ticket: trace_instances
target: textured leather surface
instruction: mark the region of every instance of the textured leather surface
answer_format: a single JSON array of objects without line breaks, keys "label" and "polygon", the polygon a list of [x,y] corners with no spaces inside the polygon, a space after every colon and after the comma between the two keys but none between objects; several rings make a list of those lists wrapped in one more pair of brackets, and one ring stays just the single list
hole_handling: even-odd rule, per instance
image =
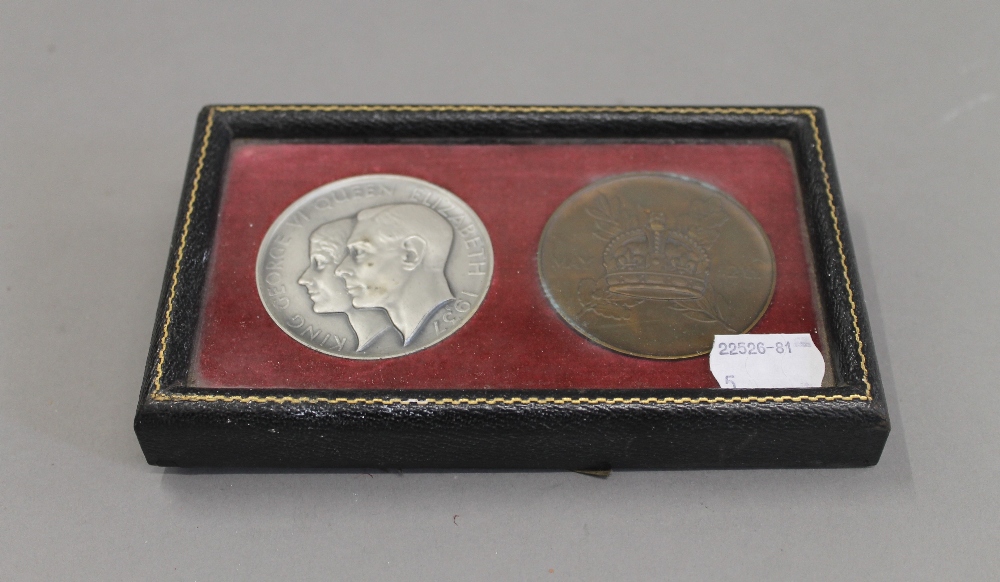
[{"label": "textured leather surface", "polygon": [[888,428],[873,408],[856,403],[794,404],[750,404],[650,406],[597,405],[577,406],[535,404],[487,406],[356,406],[260,405],[206,403],[156,404],[146,407],[137,419],[145,453],[152,464],[171,466],[228,466],[438,468],[709,468],[865,466],[877,463]]},{"label": "textured leather surface", "polygon": [[[134,427],[149,463],[174,466],[586,468],[646,468],[863,466],[876,463],[890,428],[822,112],[811,107],[753,111],[505,108],[458,109],[406,108],[343,110],[206,108],[200,115]],[[663,391],[612,391],[535,390],[525,394],[489,390],[442,394],[408,391],[368,393],[339,391],[330,397],[409,399],[411,403],[357,404],[246,402],[249,391],[206,391],[186,386],[228,149],[233,138],[367,142],[436,141],[491,143],[546,139],[687,139],[786,138],[793,144],[803,191],[803,201],[828,328],[832,364],[838,388],[797,391],[793,394],[817,400],[788,401],[789,391],[670,391],[669,398],[748,397],[753,402],[626,404],[618,403],[557,404],[545,398],[664,398]],[[414,400],[442,398],[520,398],[543,398],[542,402],[518,404],[418,404]],[[272,396],[298,398],[301,392],[283,391]],[[163,339],[169,304],[169,334]],[[223,394],[234,400],[209,400]]]}]

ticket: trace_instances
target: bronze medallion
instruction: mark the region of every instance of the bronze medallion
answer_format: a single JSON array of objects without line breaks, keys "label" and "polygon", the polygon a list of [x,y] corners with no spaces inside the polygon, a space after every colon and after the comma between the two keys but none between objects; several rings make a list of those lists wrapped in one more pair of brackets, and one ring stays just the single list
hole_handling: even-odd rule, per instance
[{"label": "bronze medallion", "polygon": [[768,238],[755,218],[734,198],[708,185],[676,174],[624,174],[595,183],[573,194],[552,214],[542,234],[538,258],[540,279],[546,295],[564,321],[590,340],[615,351],[652,359],[678,359],[709,353],[716,334],[743,334],[755,325],[767,309],[775,287],[776,263]]}]

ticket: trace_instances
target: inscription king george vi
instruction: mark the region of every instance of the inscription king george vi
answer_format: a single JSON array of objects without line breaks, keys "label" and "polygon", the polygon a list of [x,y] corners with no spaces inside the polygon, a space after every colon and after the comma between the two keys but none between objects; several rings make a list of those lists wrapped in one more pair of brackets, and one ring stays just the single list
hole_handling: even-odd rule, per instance
[{"label": "inscription king george vi", "polygon": [[283,212],[267,232],[258,254],[257,279],[260,298],[273,321],[292,338],[317,351],[345,358],[374,359],[402,356],[433,345],[455,332],[471,318],[485,298],[493,272],[493,252],[487,231],[472,209],[457,196],[431,183],[404,176],[366,174],[330,183],[304,195]]},{"label": "inscription king george vi", "polygon": [[715,334],[743,333],[758,321],[769,304],[775,282],[775,263],[769,241],[758,223],[735,199],[705,184],[678,176],[659,174],[629,174],[599,182],[572,195],[552,215],[543,234],[539,250],[539,272],[546,295],[563,319],[587,338],[610,349],[642,357],[668,359],[699,355],[710,351]]}]

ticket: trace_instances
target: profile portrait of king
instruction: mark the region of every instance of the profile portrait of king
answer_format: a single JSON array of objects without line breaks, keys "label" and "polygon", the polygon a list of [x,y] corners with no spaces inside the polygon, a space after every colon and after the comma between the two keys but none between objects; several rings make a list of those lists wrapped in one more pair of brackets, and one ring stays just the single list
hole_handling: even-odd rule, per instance
[{"label": "profile portrait of king", "polygon": [[404,346],[409,344],[440,307],[455,299],[444,273],[455,234],[451,224],[434,210],[418,204],[391,204],[363,210],[357,214],[355,225],[347,241],[348,252],[334,272],[344,279],[353,306],[358,309],[384,309],[392,323],[403,336]]}]

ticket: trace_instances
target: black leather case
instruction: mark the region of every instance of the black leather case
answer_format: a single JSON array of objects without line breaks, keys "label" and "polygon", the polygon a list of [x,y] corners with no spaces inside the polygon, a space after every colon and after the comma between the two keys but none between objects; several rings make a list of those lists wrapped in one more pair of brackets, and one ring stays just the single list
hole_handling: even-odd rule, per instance
[{"label": "black leather case", "polygon": [[[208,106],[199,116],[134,425],[148,463],[164,466],[459,468],[542,468],[546,469],[843,467],[872,465],[878,461],[889,431],[888,417],[823,113],[812,107],[577,107],[440,106]],[[790,390],[651,389],[647,390],[450,390],[446,391],[210,390],[187,385],[204,289],[229,148],[235,138],[266,140],[321,140],[374,143],[441,139],[482,143],[593,139],[653,140],[786,139],[792,144],[827,330],[834,387]]]}]

